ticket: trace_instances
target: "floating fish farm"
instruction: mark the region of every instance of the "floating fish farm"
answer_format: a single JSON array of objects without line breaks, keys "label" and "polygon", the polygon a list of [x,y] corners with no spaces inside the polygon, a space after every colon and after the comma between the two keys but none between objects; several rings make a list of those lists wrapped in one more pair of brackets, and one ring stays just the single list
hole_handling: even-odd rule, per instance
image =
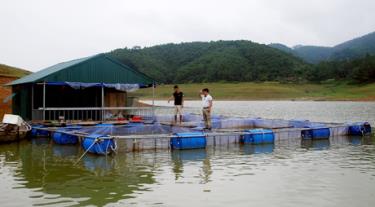
[{"label": "floating fish farm", "polygon": [[273,144],[278,141],[292,139],[311,140],[328,139],[335,136],[365,136],[371,134],[371,125],[367,122],[345,123],[323,123],[311,122],[307,120],[284,120],[253,118],[233,118],[221,116],[212,116],[212,130],[208,131],[203,128],[202,116],[195,114],[186,114],[181,124],[173,124],[174,117],[167,115],[155,115],[152,121],[143,122],[141,117],[135,121],[124,124],[113,124],[103,123],[89,126],[75,125],[69,125],[62,127],[54,127],[42,125],[34,125],[31,134],[33,138],[50,136],[55,144],[64,145],[81,145],[84,151],[82,157],[87,153],[102,155],[107,155],[119,151],[132,152],[146,150],[166,149],[173,150],[184,150],[205,148],[211,146],[235,144],[252,145]]}]

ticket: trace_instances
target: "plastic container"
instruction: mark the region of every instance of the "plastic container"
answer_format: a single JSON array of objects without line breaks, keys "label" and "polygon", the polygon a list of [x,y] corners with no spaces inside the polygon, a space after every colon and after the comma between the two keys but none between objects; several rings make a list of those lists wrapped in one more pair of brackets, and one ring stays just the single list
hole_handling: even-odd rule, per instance
[{"label": "plastic container", "polygon": [[205,148],[207,144],[205,135],[201,132],[187,132],[185,133],[177,133],[176,132],[175,137],[171,138],[170,143],[170,145],[172,149],[196,149]]},{"label": "plastic container", "polygon": [[37,129],[38,128],[47,128],[43,125],[34,125],[32,126],[31,135],[33,137],[48,137],[50,133],[49,132],[49,131]]},{"label": "plastic container", "polygon": [[143,120],[141,116],[133,116],[131,120],[131,122],[142,122]]},{"label": "plastic container", "polygon": [[301,131],[301,137],[304,139],[329,139],[330,135],[330,129],[328,128],[310,128]]},{"label": "plastic container", "polygon": [[64,133],[67,132],[82,129],[82,127],[80,126],[69,126],[58,130],[52,134],[52,138],[55,143],[63,145],[73,144],[77,144],[79,140],[77,135],[68,134]]},{"label": "plastic container", "polygon": [[68,134],[64,133],[63,129],[58,131],[54,132],[52,136],[53,141],[58,144],[64,145],[71,144],[77,144],[78,142],[78,136]]},{"label": "plastic container", "polygon": [[253,129],[249,130],[245,130],[245,132],[251,133],[241,136],[240,141],[240,143],[245,144],[265,144],[274,143],[275,136],[274,135],[273,131],[268,129]]},{"label": "plastic container", "polygon": [[92,134],[88,137],[85,137],[82,142],[82,146],[84,150],[94,154],[102,155],[106,155],[109,154],[115,150],[116,150],[117,146],[115,140],[105,136],[98,134]]},{"label": "plastic container", "polygon": [[371,134],[371,125],[367,122],[356,122],[358,123],[354,123],[350,125],[349,126],[348,131],[348,135],[358,136],[362,136]]}]

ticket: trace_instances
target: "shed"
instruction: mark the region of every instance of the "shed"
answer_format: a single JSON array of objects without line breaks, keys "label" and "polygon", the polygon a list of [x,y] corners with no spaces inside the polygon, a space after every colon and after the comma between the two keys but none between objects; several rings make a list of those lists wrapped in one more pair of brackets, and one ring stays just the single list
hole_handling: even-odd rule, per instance
[{"label": "shed", "polygon": [[131,102],[126,93],[141,88],[152,87],[154,84],[154,80],[146,75],[137,70],[127,66],[115,59],[105,54],[100,54],[92,56],[60,63],[34,73],[9,83],[15,95],[12,101],[12,108],[13,114],[17,114],[28,120],[55,120],[62,116],[66,119],[103,119],[105,115],[103,111],[109,108],[112,110],[131,106]]}]

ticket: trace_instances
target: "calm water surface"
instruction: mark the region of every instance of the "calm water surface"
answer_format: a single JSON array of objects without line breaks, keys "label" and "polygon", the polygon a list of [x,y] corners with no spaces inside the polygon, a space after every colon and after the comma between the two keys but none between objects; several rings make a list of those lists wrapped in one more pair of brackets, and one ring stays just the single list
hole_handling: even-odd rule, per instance
[{"label": "calm water surface", "polygon": [[[83,151],[79,146],[61,146],[53,144],[50,140],[41,138],[7,145],[0,145],[0,206],[7,206],[170,206],[375,206],[375,138],[347,137],[335,137],[328,140],[304,142],[298,139],[278,142],[274,145],[246,146],[231,145],[224,147],[210,147],[206,150],[170,151],[165,150],[136,153],[119,153],[112,157],[87,156],[76,165],[74,164]],[[215,113],[220,114],[272,118],[288,118],[309,119],[315,121],[331,121],[340,122],[366,120],[375,123],[375,103],[333,102],[242,102],[215,102]],[[200,102],[187,102],[188,107],[198,106]]]}]

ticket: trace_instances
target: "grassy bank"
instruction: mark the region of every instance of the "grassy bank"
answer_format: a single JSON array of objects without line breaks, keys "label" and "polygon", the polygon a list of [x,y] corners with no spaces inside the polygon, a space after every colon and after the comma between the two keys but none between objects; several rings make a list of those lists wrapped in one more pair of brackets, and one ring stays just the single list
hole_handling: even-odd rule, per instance
[{"label": "grassy bank", "polygon": [[[191,84],[181,84],[179,85],[181,89],[185,94],[186,99],[198,99],[197,95],[200,89],[206,87],[210,89],[215,99],[226,100],[322,100],[357,101],[375,101],[375,84],[359,85],[353,85],[341,82],[339,83],[313,84],[285,84],[274,82],[268,82],[264,83],[213,83]],[[161,85],[156,88],[155,93],[156,99],[165,99],[171,96],[173,85]],[[152,99],[152,88],[139,90],[133,94],[140,97],[142,99]]]}]

